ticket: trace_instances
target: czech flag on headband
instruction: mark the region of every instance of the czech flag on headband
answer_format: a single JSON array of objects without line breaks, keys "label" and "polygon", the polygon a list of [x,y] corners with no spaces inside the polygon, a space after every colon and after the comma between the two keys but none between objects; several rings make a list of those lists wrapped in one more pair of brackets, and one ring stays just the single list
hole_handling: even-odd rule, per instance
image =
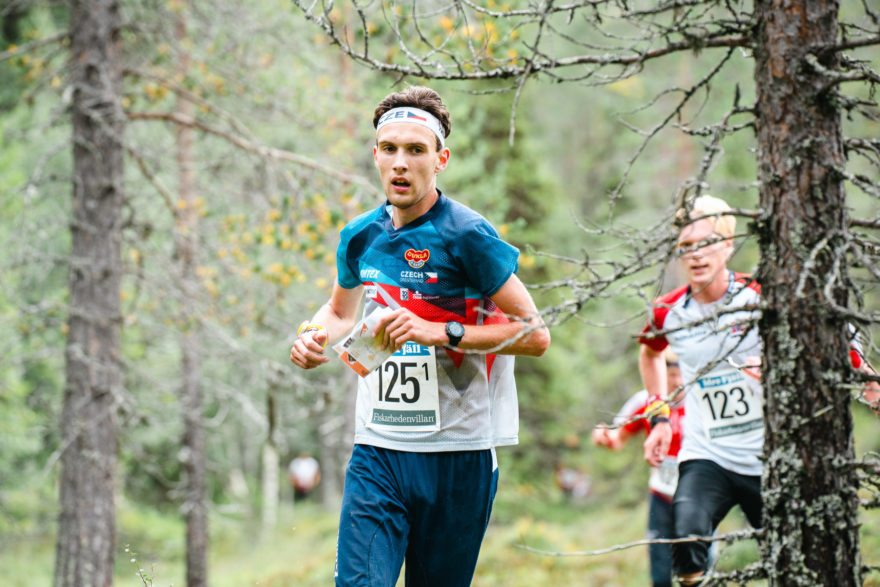
[{"label": "czech flag on headband", "polygon": [[438,281],[438,274],[435,272],[426,272],[427,278],[425,282],[426,283],[437,283]]},{"label": "czech flag on headband", "polygon": [[427,121],[427,119],[416,114],[411,112],[407,112],[407,118],[410,119],[414,119],[425,122]]}]

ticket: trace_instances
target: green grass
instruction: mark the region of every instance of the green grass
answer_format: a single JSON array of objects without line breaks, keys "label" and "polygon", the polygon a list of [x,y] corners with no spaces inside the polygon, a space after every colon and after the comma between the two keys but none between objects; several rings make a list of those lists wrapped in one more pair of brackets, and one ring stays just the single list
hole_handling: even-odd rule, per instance
[{"label": "green grass", "polygon": [[[536,585],[583,585],[617,587],[643,586],[649,583],[646,545],[596,555],[582,554],[643,539],[646,520],[646,501],[620,504],[602,495],[579,502],[566,501],[549,488],[540,492],[532,488],[501,486],[473,584],[477,587],[532,587]],[[215,514],[211,522],[210,585],[218,587],[260,586],[264,587],[323,586],[332,584],[337,514],[308,501],[294,507],[283,503],[277,528],[262,537],[248,521]],[[184,585],[183,525],[173,513],[164,515],[123,502],[120,506],[116,585],[122,587],[164,587]],[[54,540],[50,535],[3,537],[0,552],[0,575],[3,586],[20,587],[51,584],[54,559]],[[866,564],[880,563],[880,513],[863,511],[862,545]],[[758,558],[755,543],[748,541],[722,548],[718,567],[723,570],[740,567]],[[722,532],[744,527],[743,516],[735,509],[722,525]],[[876,574],[868,577],[865,585],[878,585]]]},{"label": "green grass", "polygon": [[[595,556],[571,554],[600,549],[643,538],[646,519],[646,503],[614,505],[604,495],[579,502],[566,501],[549,487],[540,492],[530,487],[501,486],[473,584],[477,587],[589,584],[611,586],[642,586],[648,583],[647,547],[642,546]],[[282,505],[278,527],[262,537],[247,521],[215,514],[211,520],[210,585],[218,587],[264,586],[271,587],[332,585],[337,519],[337,511],[328,511],[307,500],[292,508],[288,502]],[[183,524],[173,513],[163,514],[126,502],[120,503],[116,586],[125,587],[151,585],[155,587],[184,586]],[[51,584],[54,550],[53,537],[46,535],[39,538],[7,538],[0,554],[0,575],[9,587]],[[523,547],[556,553],[552,555],[534,552]]]},{"label": "green grass", "polygon": [[[598,555],[581,554],[641,540],[645,534],[647,501],[641,471],[633,468],[625,485],[618,479],[594,479],[593,494],[579,503],[564,499],[546,478],[531,485],[514,484],[511,477],[503,476],[473,583],[475,587],[529,587],[545,585],[582,585],[616,587],[644,586],[649,583],[647,546],[639,546]],[[332,585],[338,511],[327,511],[307,499],[293,507],[288,500],[281,505],[278,526],[264,535],[246,515],[213,513],[210,522],[210,584],[214,587],[303,587]],[[120,498],[118,505],[116,587],[164,587],[185,585],[184,528],[181,517],[174,511],[162,513]],[[53,526],[55,504],[45,495],[18,495],[9,491],[3,497],[8,513],[0,532],[0,583],[5,587],[27,587],[52,584],[55,538],[47,529]],[[861,544],[864,564],[880,566],[880,510],[862,511]],[[722,547],[718,566],[720,570],[738,569],[757,559],[757,549],[753,540]],[[857,454],[880,449],[880,437],[875,432],[877,421],[869,414],[857,411]],[[721,533],[746,526],[741,513],[736,509],[722,522]],[[880,572],[867,575],[864,585],[880,587]],[[29,517],[22,514],[25,510],[37,513]]]}]

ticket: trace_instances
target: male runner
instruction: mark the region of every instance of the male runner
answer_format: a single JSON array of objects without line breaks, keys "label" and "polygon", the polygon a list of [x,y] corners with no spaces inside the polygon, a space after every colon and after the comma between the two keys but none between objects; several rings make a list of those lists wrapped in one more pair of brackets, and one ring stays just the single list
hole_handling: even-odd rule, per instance
[{"label": "male runner", "polygon": [[[687,388],[682,443],[679,455],[679,480],[673,502],[676,537],[710,536],[733,506],[739,504],[753,528],[762,526],[761,478],[764,434],[763,411],[763,391],[760,381],[761,341],[756,324],[761,289],[749,275],[732,273],[726,266],[732,252],[736,220],[725,201],[709,195],[696,198],[691,209],[680,212],[685,224],[679,233],[676,249],[689,283],[655,300],[651,318],[640,340],[640,370],[646,390],[658,397],[666,397],[663,351],[669,345],[679,358],[682,377]],[[672,545],[674,570],[683,586],[699,585],[708,569],[708,542],[702,540]],[[666,452],[670,434],[669,424],[661,421],[654,426],[644,445],[646,459],[655,465]],[[870,371],[855,347],[850,354],[854,367]]]},{"label": "male runner", "polygon": [[[682,446],[679,452],[679,480],[673,503],[676,537],[709,536],[732,507],[738,503],[752,526],[761,527],[761,485],[763,434],[762,388],[752,372],[737,367],[758,362],[761,355],[761,343],[756,324],[759,287],[748,275],[734,274],[726,266],[733,251],[734,220],[725,201],[709,196],[697,197],[685,220],[694,218],[679,233],[676,249],[689,283],[655,300],[652,318],[641,339],[639,368],[647,391],[659,397],[666,397],[663,351],[668,345],[677,354],[683,380],[687,386]],[[673,568],[683,585],[697,585],[708,568],[708,543],[700,541],[673,545]],[[658,422],[645,442],[646,460],[656,464],[668,445],[669,424]],[[650,335],[660,330],[666,334]]]},{"label": "male runner", "polygon": [[302,326],[289,358],[302,369],[314,368],[328,361],[324,345],[350,332],[362,297],[366,298],[363,315],[391,310],[377,321],[374,332],[397,353],[366,377],[359,377],[355,445],[346,475],[337,548],[336,585],[394,586],[404,559],[406,585],[469,586],[497,487],[496,446],[517,443],[518,413],[512,354],[542,356],[551,340],[528,291],[516,276],[518,250],[505,242],[482,216],[443,194],[436,186],[436,175],[446,168],[451,154],[444,142],[450,131],[450,116],[438,93],[425,87],[412,87],[387,96],[375,110],[373,124],[378,134],[373,156],[388,201],[351,221],[343,230],[337,253],[337,279],[329,300]]}]

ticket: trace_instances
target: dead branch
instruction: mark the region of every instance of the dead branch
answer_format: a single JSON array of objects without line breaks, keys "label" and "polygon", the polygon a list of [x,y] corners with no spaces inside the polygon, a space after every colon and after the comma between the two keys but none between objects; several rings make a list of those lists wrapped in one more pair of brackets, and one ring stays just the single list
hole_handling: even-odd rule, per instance
[{"label": "dead branch", "polygon": [[259,144],[233,133],[221,130],[206,124],[196,119],[173,112],[128,112],[128,120],[159,120],[172,122],[179,125],[195,128],[209,134],[217,136],[244,150],[255,154],[263,158],[291,162],[309,168],[337,179],[343,182],[363,185],[378,195],[380,191],[367,179],[358,175],[338,171],[304,156],[288,151]]}]

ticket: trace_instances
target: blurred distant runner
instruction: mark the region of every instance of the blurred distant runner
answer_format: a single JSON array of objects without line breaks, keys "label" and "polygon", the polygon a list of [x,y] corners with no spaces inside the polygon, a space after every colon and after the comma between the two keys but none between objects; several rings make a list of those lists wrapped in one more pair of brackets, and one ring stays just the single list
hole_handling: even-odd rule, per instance
[{"label": "blurred distant runner", "polygon": [[318,484],[321,478],[320,466],[317,460],[313,457],[309,455],[299,455],[290,462],[288,469],[288,475],[290,483],[294,490],[294,494],[295,498],[302,498],[309,494]]},{"label": "blurred distant runner", "polygon": [[[652,467],[649,480],[650,500],[649,504],[648,539],[665,539],[674,537],[672,502],[678,478],[677,456],[680,448],[682,420],[685,412],[681,394],[671,403],[668,411],[661,408],[655,417],[655,422],[660,418],[667,417],[673,434],[666,457],[656,466]],[[658,406],[651,403],[647,390],[641,390],[633,395],[624,405],[612,421],[617,428],[601,424],[592,431],[592,443],[616,451],[621,449],[631,437],[643,431],[649,433],[651,428],[649,416]],[[653,587],[672,587],[672,562],[670,544],[649,544],[650,570]],[[676,355],[667,348],[665,355],[667,389],[671,393],[681,385],[682,381]]]},{"label": "blurred distant runner", "polygon": [[591,478],[586,472],[578,468],[565,466],[560,463],[556,465],[554,472],[554,482],[566,498],[571,498],[575,500],[582,500],[589,496],[591,488]]},{"label": "blurred distant runner", "polygon": [[325,344],[350,332],[362,297],[366,297],[364,316],[377,318],[374,332],[397,353],[358,382],[355,446],[346,474],[337,548],[336,585],[395,586],[404,560],[407,586],[456,587],[470,585],[498,483],[495,446],[515,444],[518,439],[518,411],[512,354],[542,356],[551,341],[527,288],[516,277],[518,250],[505,242],[482,216],[442,193],[436,186],[436,175],[445,169],[451,157],[444,141],[450,130],[450,115],[437,92],[419,86],[388,95],[375,110],[373,124],[378,134],[373,156],[388,201],[351,221],[343,230],[337,254],[337,279],[329,300],[301,327],[289,359],[306,370],[326,363]]}]

